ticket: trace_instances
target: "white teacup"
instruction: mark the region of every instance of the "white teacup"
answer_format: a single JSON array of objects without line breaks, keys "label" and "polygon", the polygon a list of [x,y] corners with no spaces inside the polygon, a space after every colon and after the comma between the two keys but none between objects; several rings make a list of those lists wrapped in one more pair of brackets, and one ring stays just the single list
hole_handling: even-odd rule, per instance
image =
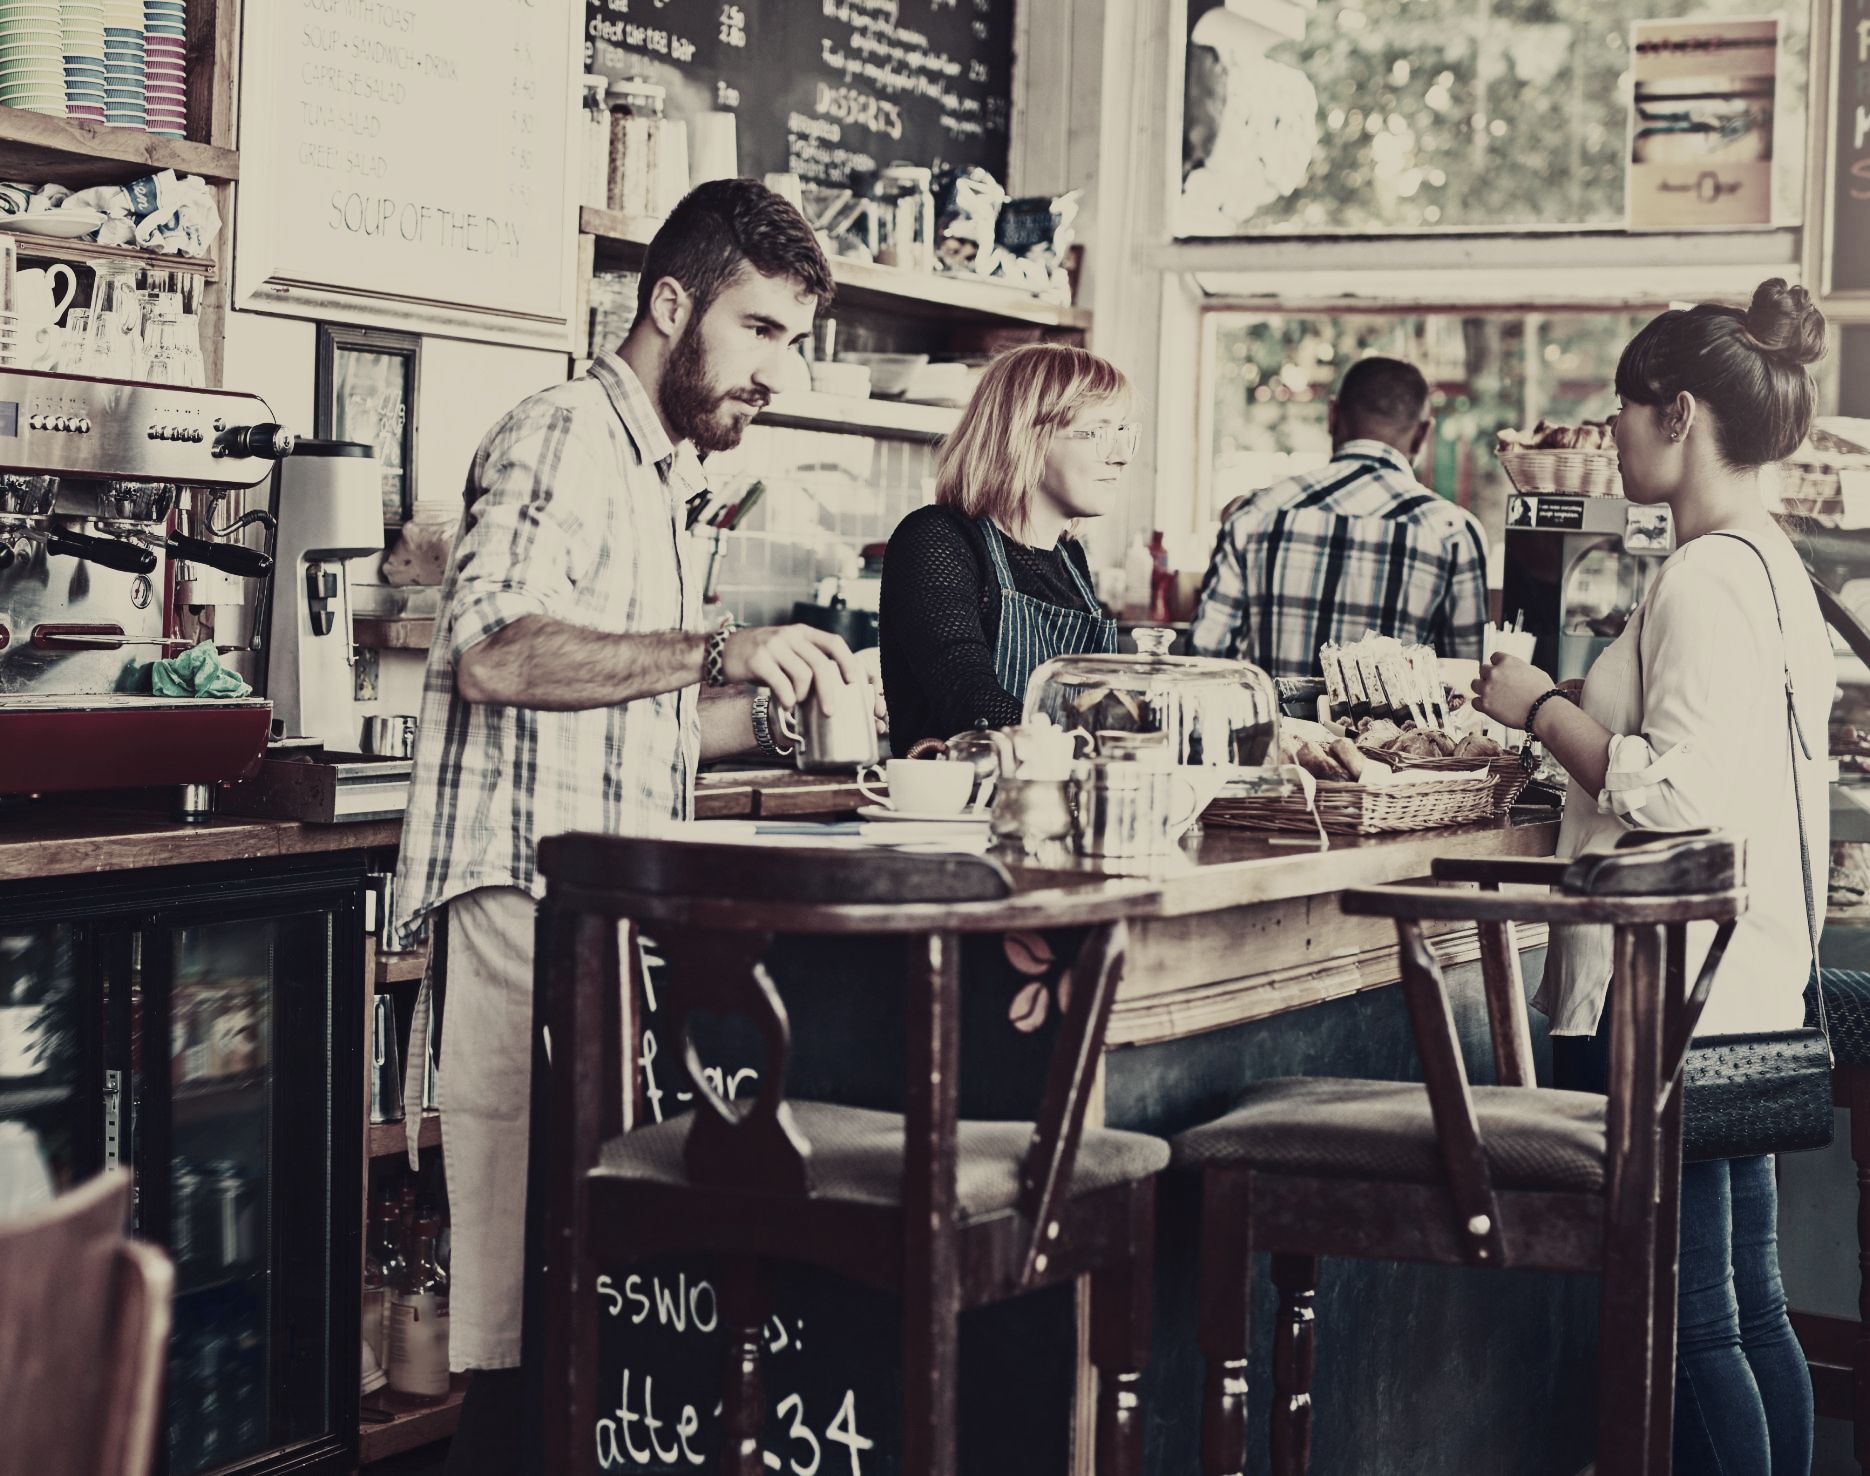
[{"label": "white teacup", "polygon": [[[859,773],[858,786],[868,798],[891,809],[914,814],[958,814],[965,810],[973,792],[976,775],[973,765],[938,759],[892,759],[883,764],[871,766]],[[868,781],[880,770],[888,793],[872,790]]]}]

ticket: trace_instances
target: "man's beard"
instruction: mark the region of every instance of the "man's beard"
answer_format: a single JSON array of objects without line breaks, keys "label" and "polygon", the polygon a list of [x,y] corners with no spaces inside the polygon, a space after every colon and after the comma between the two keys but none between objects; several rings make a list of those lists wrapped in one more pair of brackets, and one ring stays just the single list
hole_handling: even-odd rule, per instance
[{"label": "man's beard", "polygon": [[692,319],[672,348],[662,374],[658,399],[663,416],[679,440],[690,440],[701,454],[730,450],[740,443],[746,422],[726,410],[730,401],[748,404],[759,410],[769,399],[762,391],[717,391],[709,377],[698,331],[698,319]]}]

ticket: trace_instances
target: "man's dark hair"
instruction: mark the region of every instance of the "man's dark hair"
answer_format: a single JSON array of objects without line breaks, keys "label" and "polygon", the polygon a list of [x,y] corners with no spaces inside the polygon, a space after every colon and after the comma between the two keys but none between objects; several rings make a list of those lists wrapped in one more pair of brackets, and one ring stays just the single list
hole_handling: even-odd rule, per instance
[{"label": "man's dark hair", "polygon": [[1717,446],[1728,466],[1746,469],[1786,459],[1809,433],[1815,402],[1815,388],[1807,367],[1825,354],[1826,321],[1806,290],[1776,277],[1760,284],[1747,310],[1713,303],[1664,312],[1641,329],[1623,351],[1616,374],[1616,392],[1628,403],[1661,407],[1685,390],[1713,410]]},{"label": "man's dark hair", "polygon": [[1356,429],[1410,430],[1424,419],[1430,394],[1423,374],[1410,363],[1386,357],[1367,357],[1354,364],[1345,374],[1336,395],[1340,423],[1348,430]]},{"label": "man's dark hair", "polygon": [[782,196],[751,179],[732,179],[707,182],[685,196],[657,231],[646,252],[639,285],[637,316],[646,319],[654,286],[661,278],[673,278],[696,300],[698,317],[734,277],[743,263],[766,276],[789,277],[816,297],[821,308],[830,302],[836,287],[829,266],[812,230],[798,210]]}]

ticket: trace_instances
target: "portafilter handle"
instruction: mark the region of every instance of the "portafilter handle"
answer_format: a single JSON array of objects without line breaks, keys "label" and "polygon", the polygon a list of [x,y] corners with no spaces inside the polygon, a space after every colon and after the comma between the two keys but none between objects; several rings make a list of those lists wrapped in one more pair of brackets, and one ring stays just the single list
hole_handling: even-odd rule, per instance
[{"label": "portafilter handle", "polygon": [[157,568],[157,556],[148,549],[135,544],[61,530],[46,534],[45,546],[48,553],[71,556],[131,574],[148,575]]},{"label": "portafilter handle", "polygon": [[167,547],[184,558],[238,577],[256,579],[267,578],[273,567],[273,559],[264,552],[236,543],[217,543],[173,532],[167,536]]}]

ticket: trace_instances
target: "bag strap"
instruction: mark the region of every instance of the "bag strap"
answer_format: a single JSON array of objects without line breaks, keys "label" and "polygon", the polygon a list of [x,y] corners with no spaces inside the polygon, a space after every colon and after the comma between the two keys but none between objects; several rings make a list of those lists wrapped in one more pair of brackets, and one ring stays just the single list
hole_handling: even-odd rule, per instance
[{"label": "bag strap", "polygon": [[1812,755],[1797,714],[1794,682],[1780,601],[1770,564],[1763,550],[1748,537],[1732,531],[1718,530],[1709,535],[1734,539],[1754,552],[1765,572],[1781,637],[1784,669],[1784,684],[1796,825],[1800,848],[1807,927],[1812,952],[1813,984],[1817,996],[1819,1028],[1829,1047],[1830,1041],[1819,954],[1820,940],[1817,926],[1813,877],[1799,774],[1800,754],[1809,762]]}]

